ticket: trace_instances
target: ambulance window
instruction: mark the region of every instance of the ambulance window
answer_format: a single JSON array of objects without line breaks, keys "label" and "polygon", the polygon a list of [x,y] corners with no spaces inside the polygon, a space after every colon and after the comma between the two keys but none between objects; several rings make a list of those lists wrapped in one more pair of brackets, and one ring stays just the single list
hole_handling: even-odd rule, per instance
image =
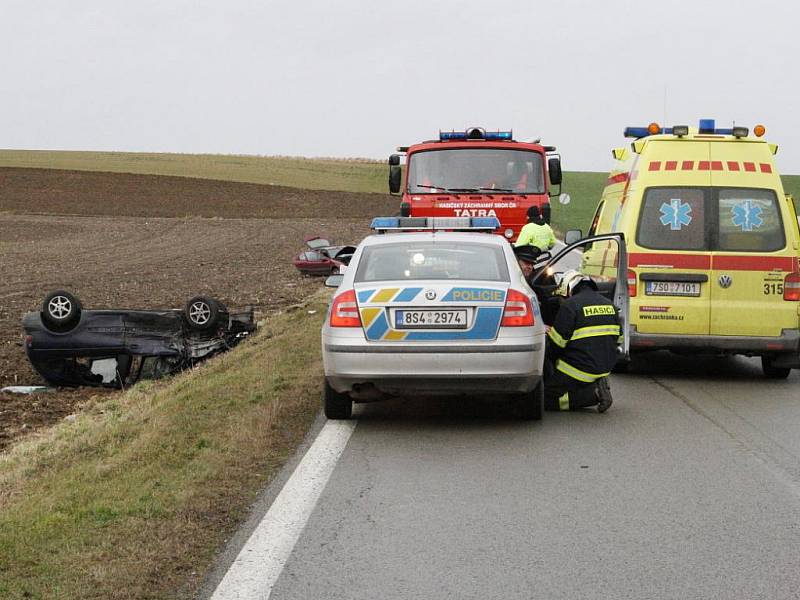
[{"label": "ambulance window", "polygon": [[719,236],[718,249],[725,251],[742,251],[767,252],[779,250],[785,247],[785,237],[778,203],[774,191],[762,189],[722,189],[718,191],[719,203]]},{"label": "ambulance window", "polygon": [[642,247],[667,250],[706,250],[705,190],[696,188],[650,188],[646,191],[639,217],[637,243]]}]

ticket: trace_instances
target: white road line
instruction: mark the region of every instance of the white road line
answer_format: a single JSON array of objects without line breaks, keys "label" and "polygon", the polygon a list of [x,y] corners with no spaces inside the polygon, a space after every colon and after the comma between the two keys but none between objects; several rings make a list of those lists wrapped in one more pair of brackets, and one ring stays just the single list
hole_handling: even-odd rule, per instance
[{"label": "white road line", "polygon": [[246,543],[214,592],[211,600],[266,600],[285,565],[358,421],[348,420],[327,422]]}]

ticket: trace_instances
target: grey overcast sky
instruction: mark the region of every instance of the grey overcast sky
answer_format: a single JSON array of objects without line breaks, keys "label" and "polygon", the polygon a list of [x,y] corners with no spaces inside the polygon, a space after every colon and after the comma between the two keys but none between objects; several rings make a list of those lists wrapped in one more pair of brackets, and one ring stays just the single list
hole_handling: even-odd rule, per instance
[{"label": "grey overcast sky", "polygon": [[797,62],[800,57],[800,7],[792,0],[688,2],[525,0],[299,0],[289,1],[91,0],[0,0],[0,148],[191,152],[276,155],[386,157],[396,146],[434,137],[438,130],[478,125],[494,129],[513,128],[517,139],[538,137],[559,147],[567,170],[607,170],[611,147],[623,145],[623,127],[664,121],[666,89],[666,124],[694,124],[702,117],[716,118],[719,125],[765,123],[768,139],[779,144],[778,165],[784,173],[800,173],[800,118]]}]

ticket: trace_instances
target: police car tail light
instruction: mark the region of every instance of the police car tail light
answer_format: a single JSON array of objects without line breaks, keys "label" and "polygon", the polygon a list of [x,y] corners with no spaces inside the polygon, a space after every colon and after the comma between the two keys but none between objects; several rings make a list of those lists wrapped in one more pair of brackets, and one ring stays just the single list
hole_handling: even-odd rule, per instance
[{"label": "police car tail light", "polygon": [[531,303],[528,297],[518,291],[511,289],[508,293],[502,319],[501,326],[507,327],[524,326],[534,326],[534,317]]},{"label": "police car tail light", "polygon": [[355,290],[351,289],[336,296],[333,301],[330,318],[330,327],[361,327],[361,323],[356,298]]},{"label": "police car tail light", "polygon": [[637,294],[637,278],[636,274],[633,270],[629,269],[627,272],[627,276],[628,292],[629,297],[635,297]]},{"label": "police car tail light", "polygon": [[800,272],[795,272],[787,275],[784,281],[784,300],[791,301],[800,301]]}]

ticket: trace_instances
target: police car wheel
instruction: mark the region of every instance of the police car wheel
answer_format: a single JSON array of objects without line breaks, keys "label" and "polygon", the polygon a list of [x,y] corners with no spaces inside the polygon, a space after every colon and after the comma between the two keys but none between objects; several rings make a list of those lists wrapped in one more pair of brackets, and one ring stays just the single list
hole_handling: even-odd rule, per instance
[{"label": "police car wheel", "polygon": [[786,379],[790,373],[791,368],[787,367],[776,367],[773,365],[774,357],[763,355],[761,358],[763,372],[765,377],[769,379]]},{"label": "police car wheel", "polygon": [[349,419],[352,415],[352,401],[348,395],[337,392],[332,388],[326,378],[324,382],[323,403],[325,416],[329,419]]},{"label": "police car wheel", "polygon": [[544,410],[544,383],[541,379],[533,391],[521,395],[518,401],[522,420],[528,420],[537,421],[542,419]]}]

